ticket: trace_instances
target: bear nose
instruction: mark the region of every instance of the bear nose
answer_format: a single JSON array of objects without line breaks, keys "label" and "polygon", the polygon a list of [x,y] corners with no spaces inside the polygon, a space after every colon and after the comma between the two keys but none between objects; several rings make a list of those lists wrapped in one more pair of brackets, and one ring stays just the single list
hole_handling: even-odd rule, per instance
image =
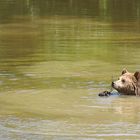
[{"label": "bear nose", "polygon": [[115,83],[113,81],[112,83],[112,87],[113,87]]}]

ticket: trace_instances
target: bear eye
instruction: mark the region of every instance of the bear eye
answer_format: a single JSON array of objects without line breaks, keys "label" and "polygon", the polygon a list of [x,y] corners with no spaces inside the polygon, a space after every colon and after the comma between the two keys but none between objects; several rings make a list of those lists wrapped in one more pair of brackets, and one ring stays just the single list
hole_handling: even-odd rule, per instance
[{"label": "bear eye", "polygon": [[125,83],[125,81],[126,80],[122,79],[122,82]]}]

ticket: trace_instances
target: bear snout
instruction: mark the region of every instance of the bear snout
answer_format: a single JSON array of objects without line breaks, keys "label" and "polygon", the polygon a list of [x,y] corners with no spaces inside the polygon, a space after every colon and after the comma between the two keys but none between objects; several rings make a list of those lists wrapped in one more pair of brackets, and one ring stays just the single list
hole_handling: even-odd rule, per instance
[{"label": "bear snout", "polygon": [[115,84],[113,81],[111,85],[113,88]]}]

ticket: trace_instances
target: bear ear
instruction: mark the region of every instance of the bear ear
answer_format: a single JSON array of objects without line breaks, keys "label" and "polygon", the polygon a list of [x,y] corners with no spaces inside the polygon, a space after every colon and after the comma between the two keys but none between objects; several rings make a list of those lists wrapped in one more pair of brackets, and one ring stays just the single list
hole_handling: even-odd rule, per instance
[{"label": "bear ear", "polygon": [[127,69],[124,68],[122,72],[122,75],[128,72]]},{"label": "bear ear", "polygon": [[140,79],[140,72],[136,71],[134,74],[135,77],[138,82]]}]

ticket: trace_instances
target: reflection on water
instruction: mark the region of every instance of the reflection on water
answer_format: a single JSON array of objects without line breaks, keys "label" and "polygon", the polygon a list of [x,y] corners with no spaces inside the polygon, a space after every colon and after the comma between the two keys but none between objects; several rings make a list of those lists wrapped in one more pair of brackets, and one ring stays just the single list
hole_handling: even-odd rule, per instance
[{"label": "reflection on water", "polygon": [[71,0],[65,1],[47,0],[45,1],[19,0],[5,1],[0,2],[0,75],[0,139],[50,139],[72,140],[77,139],[81,140],[94,139],[140,139],[139,131],[140,125],[139,102],[139,98],[135,97],[118,96],[114,96],[107,98],[101,98],[96,95],[103,90],[110,89],[111,77],[116,78],[120,74],[123,67],[127,67],[131,71],[139,70],[140,50],[139,45],[140,41],[139,24],[139,8],[140,2],[127,0],[122,1],[118,0],[86,0],[88,1],[80,0],[75,1]]}]

